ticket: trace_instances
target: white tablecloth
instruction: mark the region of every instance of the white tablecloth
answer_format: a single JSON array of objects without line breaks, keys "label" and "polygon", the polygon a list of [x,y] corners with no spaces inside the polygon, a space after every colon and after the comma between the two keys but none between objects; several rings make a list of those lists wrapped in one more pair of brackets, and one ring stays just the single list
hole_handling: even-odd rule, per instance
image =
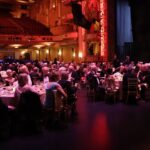
[{"label": "white tablecloth", "polygon": [[[15,94],[14,96],[15,91],[15,87],[11,86],[2,86],[4,87],[0,87],[0,98],[3,102],[5,105],[9,105],[13,103],[12,101],[14,100]],[[45,98],[45,89],[43,85],[41,84],[39,85],[33,85],[32,87],[33,91],[34,91],[40,95],[41,103],[44,104]]]}]

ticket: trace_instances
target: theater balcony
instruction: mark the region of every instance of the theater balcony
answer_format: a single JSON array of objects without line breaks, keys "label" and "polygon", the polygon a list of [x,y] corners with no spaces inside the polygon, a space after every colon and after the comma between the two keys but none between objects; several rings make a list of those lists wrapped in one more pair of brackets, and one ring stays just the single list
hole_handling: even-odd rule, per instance
[{"label": "theater balcony", "polygon": [[74,31],[73,30],[73,25],[65,24],[60,26],[51,27],[51,31],[53,35],[62,35],[66,33]]},{"label": "theater balcony", "polygon": [[27,17],[25,18],[20,18],[4,17],[0,17],[0,34],[4,34],[8,35],[12,34],[17,35],[52,35],[49,30],[48,28],[41,24]]},{"label": "theater balcony", "polygon": [[55,25],[50,27],[51,31],[53,35],[62,35],[67,33],[76,31],[75,24],[74,26],[73,19],[73,15],[70,13],[67,14],[63,16],[62,15],[60,19],[55,21]]}]

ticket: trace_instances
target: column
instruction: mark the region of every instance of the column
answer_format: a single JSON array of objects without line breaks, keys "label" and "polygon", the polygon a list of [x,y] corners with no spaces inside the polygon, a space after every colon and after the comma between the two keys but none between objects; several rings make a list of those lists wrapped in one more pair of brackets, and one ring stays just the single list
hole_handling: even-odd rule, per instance
[{"label": "column", "polygon": [[100,34],[99,32],[100,36],[100,59],[104,61],[107,61],[108,59],[108,13],[107,15],[108,11],[107,6],[108,5],[108,1],[106,0],[100,0],[100,24],[101,28],[100,29]]},{"label": "column", "polygon": [[[87,46],[86,47],[87,44],[85,39],[86,35],[86,30],[84,28],[80,27],[78,27],[78,45],[79,43],[78,48],[79,48],[78,55],[78,60],[82,61],[86,61],[85,60],[87,54],[86,50]],[[83,14],[84,14],[85,6],[86,2],[84,0],[82,3],[81,1],[82,9]]]}]

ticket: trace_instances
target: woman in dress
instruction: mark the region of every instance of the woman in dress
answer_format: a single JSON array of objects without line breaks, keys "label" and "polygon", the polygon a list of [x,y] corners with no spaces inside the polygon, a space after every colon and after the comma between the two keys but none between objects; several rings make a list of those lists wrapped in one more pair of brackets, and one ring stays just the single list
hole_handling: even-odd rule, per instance
[{"label": "woman in dress", "polygon": [[52,72],[49,76],[49,81],[45,86],[46,92],[45,107],[53,107],[54,105],[54,91],[58,91],[60,94],[66,98],[67,98],[67,94],[66,93],[61,86],[57,81],[59,80],[59,76],[57,72]]}]

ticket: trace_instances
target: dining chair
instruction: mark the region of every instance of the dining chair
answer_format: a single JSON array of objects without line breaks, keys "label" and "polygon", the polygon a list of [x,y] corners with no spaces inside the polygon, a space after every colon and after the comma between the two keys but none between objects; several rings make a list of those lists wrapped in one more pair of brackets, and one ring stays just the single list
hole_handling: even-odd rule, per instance
[{"label": "dining chair", "polygon": [[108,100],[111,100],[109,99],[113,100],[114,103],[116,103],[117,97],[117,90],[115,89],[111,89],[107,88],[105,91],[105,96],[106,94],[105,99],[106,102],[108,102]]},{"label": "dining chair", "polygon": [[138,82],[137,78],[128,78],[127,83],[127,92],[126,99],[126,103],[128,103],[130,97],[132,96],[133,98],[137,98],[136,97],[138,93]]},{"label": "dining chair", "polygon": [[[68,114],[69,108],[67,104],[66,106],[65,100],[61,93],[59,91],[55,90],[48,89],[47,91],[46,89],[46,98],[44,112],[44,123],[47,127],[52,125],[54,127],[56,126],[53,124],[57,123],[55,122],[60,123],[65,120],[66,121],[68,121],[69,116]],[[63,115],[63,121],[62,118],[62,113]]]}]

